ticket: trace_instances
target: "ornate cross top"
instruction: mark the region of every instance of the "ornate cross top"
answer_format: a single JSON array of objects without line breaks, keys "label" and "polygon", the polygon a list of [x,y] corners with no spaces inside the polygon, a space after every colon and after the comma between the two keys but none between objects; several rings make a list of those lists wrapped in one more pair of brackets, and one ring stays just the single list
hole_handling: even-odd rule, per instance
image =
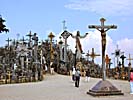
[{"label": "ornate cross top", "polygon": [[102,40],[101,39],[102,45],[102,61],[103,75],[103,79],[104,81],[106,77],[106,73],[105,62],[105,56],[106,42],[106,32],[110,29],[115,29],[118,27],[114,25],[104,25],[104,22],[107,20],[103,18],[101,18],[100,21],[101,21],[101,25],[90,25],[87,27],[91,28],[96,29],[101,32],[101,36]]}]

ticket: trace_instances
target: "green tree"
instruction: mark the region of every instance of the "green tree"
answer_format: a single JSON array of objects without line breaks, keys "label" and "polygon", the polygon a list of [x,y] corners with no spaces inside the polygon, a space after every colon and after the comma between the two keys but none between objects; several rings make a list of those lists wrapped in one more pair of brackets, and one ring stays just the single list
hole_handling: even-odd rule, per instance
[{"label": "green tree", "polygon": [[9,32],[9,29],[6,28],[6,25],[4,25],[5,20],[0,16],[0,33],[4,32],[8,33],[6,32]]}]

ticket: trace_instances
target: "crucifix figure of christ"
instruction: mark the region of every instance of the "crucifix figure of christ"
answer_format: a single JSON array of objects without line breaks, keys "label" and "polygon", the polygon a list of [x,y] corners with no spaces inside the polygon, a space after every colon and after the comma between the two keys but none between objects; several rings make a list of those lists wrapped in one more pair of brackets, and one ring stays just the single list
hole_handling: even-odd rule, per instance
[{"label": "crucifix figure of christ", "polygon": [[104,23],[105,19],[103,18],[101,18],[100,21],[101,21],[101,25],[97,26],[98,25],[90,25],[89,28],[94,28],[101,32],[101,36],[102,48],[102,67],[103,73],[102,77],[103,79],[96,84],[91,90],[88,90],[90,91],[86,93],[94,96],[105,96],[109,95],[107,96],[112,95],[121,95],[125,94],[120,91],[122,90],[119,90],[107,80],[106,79],[106,75],[105,60],[105,56],[106,42],[106,32],[110,29],[115,29],[118,27],[114,25],[106,25],[105,27]]},{"label": "crucifix figure of christ", "polygon": [[79,31],[78,30],[76,36],[75,36],[72,34],[69,35],[73,36],[71,37],[76,39],[76,47],[75,45],[76,50],[75,55],[76,53],[76,58],[79,59],[81,58],[83,52],[81,42],[80,44],[80,39],[84,38],[89,34],[87,33],[83,36],[81,36]]},{"label": "crucifix figure of christ", "polygon": [[100,21],[101,21],[101,25],[90,25],[89,28],[94,28],[101,32],[101,36],[102,48],[102,62],[103,76],[103,80],[107,79],[106,78],[106,74],[105,61],[105,56],[106,42],[106,32],[110,29],[115,29],[118,27],[114,25],[104,25],[104,21],[105,23],[106,19],[102,18],[101,17]]}]

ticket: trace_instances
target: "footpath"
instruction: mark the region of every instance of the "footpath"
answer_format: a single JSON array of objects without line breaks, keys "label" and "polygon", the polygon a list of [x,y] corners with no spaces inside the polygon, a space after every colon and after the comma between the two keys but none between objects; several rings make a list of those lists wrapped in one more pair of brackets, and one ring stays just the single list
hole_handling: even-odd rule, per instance
[{"label": "footpath", "polygon": [[119,89],[124,93],[124,95],[108,96],[94,97],[85,93],[87,92],[101,79],[95,78],[90,78],[90,81],[88,82],[85,81],[85,77],[81,77],[80,84],[79,88],[75,87],[74,84],[71,79],[71,76],[67,76],[63,75],[55,74],[54,75],[46,74],[43,81],[40,82],[30,83],[12,84],[0,85],[0,100],[133,100],[133,95],[130,94],[130,86],[128,81],[119,80],[115,80],[107,79],[108,80]]}]

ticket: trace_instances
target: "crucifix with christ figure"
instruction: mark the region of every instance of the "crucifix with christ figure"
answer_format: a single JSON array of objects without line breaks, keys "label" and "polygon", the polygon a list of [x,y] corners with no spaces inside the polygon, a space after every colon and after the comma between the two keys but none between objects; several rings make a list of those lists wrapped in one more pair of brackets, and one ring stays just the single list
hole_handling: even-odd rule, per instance
[{"label": "crucifix with christ figure", "polygon": [[106,32],[110,29],[115,29],[118,27],[114,25],[104,25],[105,20],[106,19],[102,18],[99,20],[101,21],[101,25],[90,25],[89,28],[94,28],[101,32],[101,36],[102,48],[102,73],[103,71],[102,79],[103,77],[102,81],[100,81],[88,92],[86,93],[94,96],[104,96],[109,95],[107,96],[112,95],[121,95],[125,94],[120,91],[122,90],[119,90],[107,80],[106,79],[106,75],[105,60],[105,56],[106,42]]},{"label": "crucifix with christ figure", "polygon": [[96,29],[101,32],[101,36],[102,48],[102,62],[103,76],[103,80],[107,79],[106,78],[106,74],[105,61],[105,56],[106,42],[106,32],[110,29],[115,29],[118,27],[114,25],[104,25],[104,22],[107,20],[103,18],[101,18],[100,21],[101,21],[101,25],[89,25],[89,28],[93,28]]}]

